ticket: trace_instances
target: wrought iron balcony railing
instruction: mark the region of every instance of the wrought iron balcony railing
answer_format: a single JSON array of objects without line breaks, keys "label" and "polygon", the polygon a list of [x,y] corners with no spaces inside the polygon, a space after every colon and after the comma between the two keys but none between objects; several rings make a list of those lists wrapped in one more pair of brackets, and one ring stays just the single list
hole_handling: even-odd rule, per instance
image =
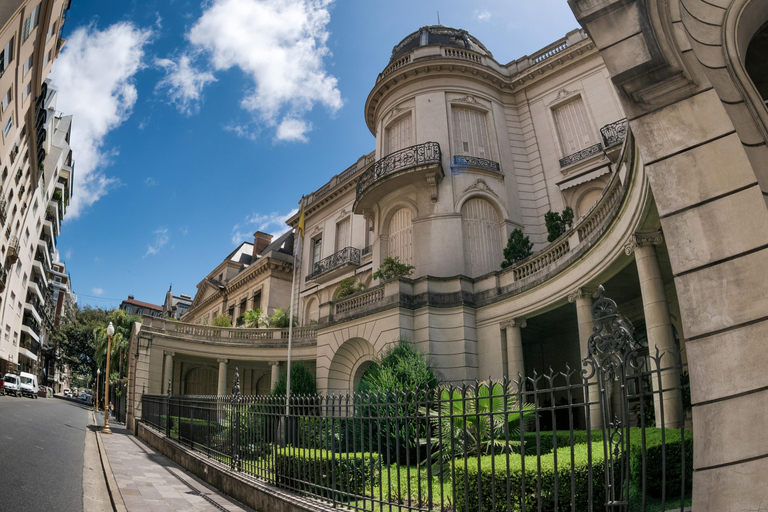
[{"label": "wrought iron balcony railing", "polygon": [[602,145],[599,143],[588,147],[577,152],[560,159],[560,167],[563,168],[601,153],[603,149]]},{"label": "wrought iron balcony railing", "polygon": [[392,153],[382,158],[361,175],[357,185],[356,194],[358,198],[364,190],[377,181],[393,173],[422,165],[433,164],[438,164],[441,160],[441,151],[438,142],[426,142],[426,143],[415,145]]},{"label": "wrought iron balcony railing", "polygon": [[495,172],[501,172],[499,163],[483,158],[471,156],[455,155],[453,158],[453,164],[454,170],[470,167]]},{"label": "wrought iron balcony railing", "polygon": [[0,292],[4,291],[5,289],[6,284],[8,275],[8,271],[7,270],[4,266],[0,266]]},{"label": "wrought iron balcony railing", "polygon": [[40,335],[40,326],[38,322],[30,315],[25,315],[22,324],[28,327],[39,337]]},{"label": "wrought iron balcony railing", "polygon": [[627,127],[627,120],[625,118],[605,126],[600,130],[605,148],[609,148],[616,145],[623,143],[626,137]]},{"label": "wrought iron balcony railing", "polygon": [[10,240],[6,256],[9,264],[15,264],[19,257],[20,246],[20,242],[18,238],[14,236]]},{"label": "wrought iron balcony railing", "polygon": [[327,272],[346,264],[360,265],[361,255],[360,249],[351,247],[347,247],[314,264],[312,268],[312,273],[306,277],[305,282],[307,282]]},{"label": "wrought iron balcony railing", "polygon": [[372,252],[372,246],[370,245],[361,250],[361,256],[365,256],[371,254]]},{"label": "wrought iron balcony railing", "polygon": [[7,218],[7,202],[5,198],[0,198],[0,225],[4,225],[5,222]]}]

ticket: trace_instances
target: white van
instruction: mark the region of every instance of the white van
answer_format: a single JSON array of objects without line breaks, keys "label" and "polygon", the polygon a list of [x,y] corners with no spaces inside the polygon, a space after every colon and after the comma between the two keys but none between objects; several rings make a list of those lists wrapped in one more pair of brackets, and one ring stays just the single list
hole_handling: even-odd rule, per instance
[{"label": "white van", "polygon": [[28,373],[22,372],[19,374],[20,386],[20,390],[23,396],[28,396],[37,399],[38,395],[38,387],[37,378],[35,375]]},{"label": "white van", "polygon": [[3,377],[4,383],[5,394],[12,394],[18,397],[20,392],[20,380],[18,375],[9,373]]}]

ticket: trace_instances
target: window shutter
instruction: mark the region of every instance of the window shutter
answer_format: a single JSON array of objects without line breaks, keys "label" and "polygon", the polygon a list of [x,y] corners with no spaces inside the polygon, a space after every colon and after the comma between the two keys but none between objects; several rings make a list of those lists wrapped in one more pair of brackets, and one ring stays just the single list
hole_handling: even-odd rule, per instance
[{"label": "window shutter", "polygon": [[555,119],[562,150],[565,156],[570,155],[594,144],[594,138],[590,130],[584,106],[583,100],[580,98],[554,110],[553,114]]},{"label": "window shutter", "polygon": [[399,258],[400,262],[407,265],[413,265],[412,230],[412,213],[408,208],[404,208],[397,211],[394,215],[390,223],[388,249],[389,256]]},{"label": "window shutter", "polygon": [[473,109],[457,108],[453,108],[453,127],[455,154],[490,159],[491,157],[490,145],[486,118],[486,114]]},{"label": "window shutter", "polygon": [[465,263],[469,277],[477,277],[500,268],[502,257],[499,220],[496,211],[488,201],[476,197],[465,202],[461,209]]},{"label": "window shutter", "polygon": [[351,227],[350,217],[348,217],[337,224],[336,229],[336,252],[337,252],[351,245],[350,242],[350,225]]},{"label": "window shutter", "polygon": [[387,154],[390,154],[413,145],[412,138],[412,123],[411,116],[409,115],[391,125],[387,130],[387,142],[388,140]]}]

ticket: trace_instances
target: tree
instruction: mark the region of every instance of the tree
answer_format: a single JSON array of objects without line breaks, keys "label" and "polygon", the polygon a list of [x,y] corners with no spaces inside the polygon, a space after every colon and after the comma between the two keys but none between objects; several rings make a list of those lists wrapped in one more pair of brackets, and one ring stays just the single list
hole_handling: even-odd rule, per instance
[{"label": "tree", "polygon": [[251,328],[259,328],[268,327],[269,323],[269,317],[265,315],[262,309],[258,308],[256,309],[251,309],[247,310],[243,316],[243,320],[246,327]]},{"label": "tree", "polygon": [[68,366],[74,374],[90,378],[94,377],[103,357],[99,358],[96,353],[98,347],[96,331],[106,326],[107,312],[99,308],[93,308],[87,307],[82,309],[75,307],[69,317],[55,329],[56,333],[54,336],[60,341],[60,349],[61,363]]},{"label": "tree", "polygon": [[567,207],[563,210],[562,214],[560,213],[550,211],[545,214],[545,223],[548,233],[547,241],[552,242],[562,235],[572,227],[574,218],[574,213],[572,207]]},{"label": "tree", "polygon": [[[291,317],[290,312],[290,308],[276,308],[271,319],[271,323],[272,327],[277,328],[288,328],[290,325],[290,321]],[[298,325],[298,319],[294,315],[293,320],[294,325]]]},{"label": "tree", "polygon": [[398,277],[410,277],[416,267],[402,263],[401,263],[398,257],[386,257],[383,261],[379,268],[372,275],[373,279],[388,280]]},{"label": "tree", "polygon": [[232,318],[225,313],[221,313],[216,315],[213,319],[211,325],[217,327],[232,327]]},{"label": "tree", "polygon": [[[314,395],[317,393],[316,382],[316,378],[305,364],[300,362],[291,364],[291,396],[300,395]],[[271,391],[270,395],[275,396],[285,396],[287,389],[287,368],[280,375],[279,380]]]},{"label": "tree", "polygon": [[96,356],[98,361],[103,362],[106,352],[108,343],[107,326],[110,321],[115,329],[115,333],[112,338],[110,358],[111,362],[118,371],[119,378],[125,377],[125,370],[127,367],[127,356],[130,342],[130,338],[134,323],[140,322],[141,318],[137,315],[130,315],[122,309],[114,309],[107,312],[106,316],[105,323],[96,328],[94,334],[96,340],[97,346]]},{"label": "tree", "polygon": [[340,280],[338,288],[336,292],[335,299],[337,300],[363,290],[365,287],[363,283],[358,282],[356,275]]},{"label": "tree", "polygon": [[508,243],[503,252],[504,259],[501,264],[501,268],[506,268],[515,263],[526,258],[532,254],[533,243],[530,241],[528,236],[524,236],[523,231],[519,229],[515,229],[510,235]]}]

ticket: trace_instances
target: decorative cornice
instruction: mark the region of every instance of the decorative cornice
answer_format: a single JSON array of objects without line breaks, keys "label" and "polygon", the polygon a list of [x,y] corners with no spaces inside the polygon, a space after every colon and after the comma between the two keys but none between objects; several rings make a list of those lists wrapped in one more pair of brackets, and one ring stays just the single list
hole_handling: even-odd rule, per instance
[{"label": "decorative cornice", "polygon": [[502,329],[515,328],[523,328],[527,327],[527,320],[524,318],[511,318],[500,321],[500,326]]},{"label": "decorative cornice", "polygon": [[663,234],[659,231],[646,233],[636,233],[631,236],[629,240],[625,243],[624,248],[625,253],[630,256],[635,252],[637,248],[650,245],[660,245],[663,241]]},{"label": "decorative cornice", "polygon": [[498,196],[487,184],[484,179],[477,179],[473,184],[467,187],[465,193],[475,190],[486,192],[498,198]]},{"label": "decorative cornice", "polygon": [[474,96],[470,95],[450,100],[450,102],[460,102],[467,103],[475,105],[479,105],[481,103],[476,100]]},{"label": "decorative cornice", "polygon": [[171,357],[175,356],[175,352],[173,351],[163,350],[164,355],[171,356]]},{"label": "decorative cornice", "polygon": [[218,358],[217,361],[219,363],[228,363],[229,360],[226,358]]},{"label": "decorative cornice", "polygon": [[280,361],[270,361],[267,363],[271,366],[278,366],[280,365]]}]

